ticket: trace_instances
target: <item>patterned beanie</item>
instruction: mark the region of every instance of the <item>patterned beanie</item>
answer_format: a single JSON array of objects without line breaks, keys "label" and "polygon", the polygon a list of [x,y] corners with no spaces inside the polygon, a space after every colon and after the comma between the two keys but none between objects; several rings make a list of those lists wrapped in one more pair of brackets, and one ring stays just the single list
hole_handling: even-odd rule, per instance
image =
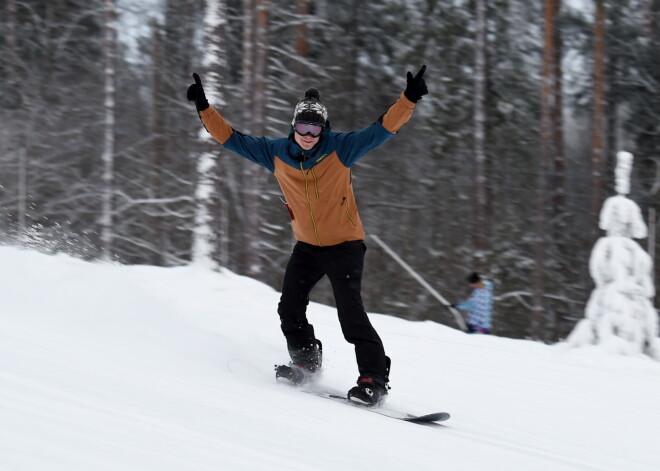
[{"label": "patterned beanie", "polygon": [[291,125],[293,126],[299,122],[307,124],[319,125],[325,127],[328,116],[327,110],[320,98],[320,94],[318,90],[314,88],[310,88],[305,93],[305,98],[298,103],[297,104],[294,111],[294,116]]}]

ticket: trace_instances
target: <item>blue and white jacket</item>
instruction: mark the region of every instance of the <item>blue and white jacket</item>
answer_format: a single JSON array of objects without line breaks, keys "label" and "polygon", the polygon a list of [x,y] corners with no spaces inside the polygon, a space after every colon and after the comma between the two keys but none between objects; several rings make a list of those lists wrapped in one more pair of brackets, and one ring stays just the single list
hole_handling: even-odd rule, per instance
[{"label": "blue and white jacket", "polygon": [[475,287],[467,300],[456,304],[456,307],[468,311],[468,317],[467,322],[476,329],[486,330],[490,330],[492,326],[493,290],[493,283],[487,279],[483,281],[484,288],[479,287]]}]

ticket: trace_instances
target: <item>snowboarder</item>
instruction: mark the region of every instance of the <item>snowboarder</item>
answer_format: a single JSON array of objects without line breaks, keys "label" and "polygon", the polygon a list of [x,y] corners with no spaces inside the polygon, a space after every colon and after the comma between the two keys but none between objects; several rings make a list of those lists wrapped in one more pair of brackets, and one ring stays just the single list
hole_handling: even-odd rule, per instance
[{"label": "snowboarder", "polygon": [[364,232],[354,195],[350,168],[369,151],[391,139],[410,118],[417,103],[428,92],[424,77],[426,65],[414,76],[408,71],[406,89],[388,110],[372,124],[359,131],[339,133],[331,130],[328,113],[317,89],[311,88],[306,91],[303,99],[296,104],[288,136],[275,139],[245,135],[235,130],[207,101],[200,77],[193,73],[194,82],[187,90],[187,99],[195,103],[199,115],[208,132],[224,147],[267,169],[274,174],[280,186],[291,221],[296,243],[286,268],[278,311],[291,362],[276,368],[276,378],[296,383],[320,368],[322,360],[321,342],[316,338],[313,327],[307,320],[306,312],[310,291],[323,276],[328,276],[333,289],[341,328],[345,339],[354,346],[359,373],[358,384],[347,393],[348,400],[369,405],[379,403],[388,393],[389,361],[380,338],[370,322],[361,300],[361,284],[365,251]]},{"label": "snowboarder", "polygon": [[492,281],[484,280],[478,273],[474,272],[467,277],[467,281],[472,291],[470,296],[467,300],[450,305],[452,307],[468,311],[468,320],[467,318],[468,333],[479,333],[486,334],[490,333],[492,325],[493,287]]}]

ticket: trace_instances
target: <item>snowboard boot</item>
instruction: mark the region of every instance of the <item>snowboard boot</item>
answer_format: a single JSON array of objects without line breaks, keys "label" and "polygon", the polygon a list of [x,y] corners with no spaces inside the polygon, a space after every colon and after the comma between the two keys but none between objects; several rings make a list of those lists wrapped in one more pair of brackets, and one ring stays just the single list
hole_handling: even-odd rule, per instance
[{"label": "snowboard boot", "polygon": [[347,395],[347,399],[353,402],[364,405],[369,406],[377,405],[382,402],[387,394],[387,384],[378,378],[364,377],[359,377],[356,386],[349,390]]},{"label": "snowboard boot", "polygon": [[287,365],[275,365],[276,381],[295,385],[299,385],[311,379],[318,370],[320,370],[322,363],[322,345],[320,340],[316,339],[315,343],[311,349],[304,349],[291,355],[296,361],[292,361]]},{"label": "snowboard boot", "polygon": [[293,364],[287,365],[275,365],[276,379],[278,382],[285,383],[293,385],[298,385],[302,384],[305,380],[305,370],[302,368]]},{"label": "snowboard boot", "polygon": [[390,367],[391,363],[390,358],[386,356],[386,373],[385,378],[360,376],[357,381],[357,385],[348,391],[347,398],[349,401],[368,406],[374,406],[380,404],[388,393],[389,385],[388,386]]}]

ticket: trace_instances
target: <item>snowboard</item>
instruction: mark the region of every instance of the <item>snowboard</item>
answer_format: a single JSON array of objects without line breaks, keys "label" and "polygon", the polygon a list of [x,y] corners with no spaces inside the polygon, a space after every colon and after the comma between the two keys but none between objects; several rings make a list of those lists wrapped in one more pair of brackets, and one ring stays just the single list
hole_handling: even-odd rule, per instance
[{"label": "snowboard", "polygon": [[301,392],[336,401],[371,412],[398,420],[422,424],[430,424],[445,421],[450,418],[450,414],[446,412],[437,412],[421,415],[415,415],[400,411],[384,406],[372,406],[362,405],[349,400],[344,396],[329,392],[300,389]]}]

